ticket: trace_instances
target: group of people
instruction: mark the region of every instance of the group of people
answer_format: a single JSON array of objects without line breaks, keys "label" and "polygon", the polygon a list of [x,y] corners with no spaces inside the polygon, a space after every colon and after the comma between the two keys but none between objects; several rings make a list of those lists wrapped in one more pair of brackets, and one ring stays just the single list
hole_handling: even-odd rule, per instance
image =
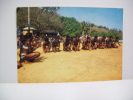
[{"label": "group of people", "polygon": [[82,49],[89,49],[89,50],[91,49],[95,49],[100,48],[98,49],[111,48],[118,48],[119,45],[120,47],[119,38],[119,37],[114,38],[111,36],[107,37],[103,36],[98,36],[92,37],[89,35],[85,35],[87,36],[83,36],[82,39],[82,46],[83,44]]},{"label": "group of people", "polygon": [[[51,49],[53,52],[60,51],[60,42],[64,43],[63,44],[63,50],[66,51],[79,51],[81,47],[83,50],[91,50],[99,48],[99,49],[110,48],[118,48],[119,45],[120,47],[119,38],[120,37],[113,38],[112,36],[108,37],[102,36],[98,37],[100,36],[91,37],[88,33],[88,35],[81,36],[77,36],[71,37],[68,35],[64,37],[57,36],[50,38],[49,38],[46,36],[43,42],[43,48],[44,52],[50,52]],[[81,46],[82,43],[82,47]]]},{"label": "group of people", "polygon": [[26,60],[31,62],[33,61],[40,56],[40,53],[35,50],[41,46],[44,52],[45,53],[53,51],[54,52],[59,52],[60,50],[60,43],[63,43],[63,50],[66,51],[79,51],[80,49],[87,50],[91,50],[99,48],[99,49],[110,48],[118,48],[119,45],[120,47],[119,39],[118,37],[114,38],[112,36],[108,37],[103,36],[101,37],[97,36],[93,37],[90,36],[90,34],[82,36],[77,36],[71,37],[68,35],[67,35],[64,37],[60,36],[59,34],[55,36],[50,37],[46,35],[42,37],[35,35],[27,34],[29,35],[20,35],[18,41],[18,46],[20,49],[19,55],[20,57],[20,61],[18,63],[18,67],[20,67],[22,62]]},{"label": "group of people", "polygon": [[52,51],[51,50],[51,48],[53,52],[61,51],[60,50],[60,45],[61,39],[60,35],[55,36],[51,37],[48,37],[47,35],[43,37],[45,38],[42,39],[42,46],[44,53]]}]

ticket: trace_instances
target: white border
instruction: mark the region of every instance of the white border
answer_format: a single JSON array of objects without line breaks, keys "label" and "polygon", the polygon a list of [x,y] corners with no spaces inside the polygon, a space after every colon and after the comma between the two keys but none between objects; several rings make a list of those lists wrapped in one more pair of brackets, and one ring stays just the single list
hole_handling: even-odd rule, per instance
[{"label": "white border", "polygon": [[[132,7],[133,1],[131,0],[78,0],[17,0],[10,0],[12,1],[5,0],[1,0],[0,3],[0,82],[3,83],[11,83],[17,82],[17,78],[16,49],[16,28],[15,30],[16,24],[16,7],[25,6],[82,6],[93,7],[122,8],[124,9],[124,21],[123,28],[124,34],[123,63],[123,78],[124,80],[118,81],[110,81],[96,82],[74,83],[67,83],[45,84],[0,84],[0,100],[133,100],[133,94],[132,96],[133,86],[133,79],[133,71],[133,52],[133,44],[132,46],[133,38],[132,40],[133,34],[133,30],[132,28],[133,24],[132,20],[133,16],[133,11],[132,13],[133,5]],[[126,80],[124,79],[129,79],[131,80]]]},{"label": "white border", "polygon": [[16,27],[16,9],[17,7],[36,6],[54,6],[77,7],[95,7],[114,8],[123,8],[124,13],[123,18],[123,35],[124,39],[123,54],[123,79],[132,79],[133,77],[133,71],[132,73],[133,67],[132,68],[133,62],[132,60],[133,56],[133,52],[132,54],[133,48],[132,41],[133,33],[132,35],[133,31],[132,28],[133,24],[131,21],[133,17],[132,9],[133,9],[132,5],[132,1],[128,0],[108,0],[110,1],[104,0],[72,0],[74,1],[66,0],[24,0],[12,1],[2,0],[4,1],[0,1],[0,10],[1,14],[0,19],[0,48],[1,46],[0,53],[0,82],[17,82],[17,70],[16,65],[17,67],[16,58]]}]

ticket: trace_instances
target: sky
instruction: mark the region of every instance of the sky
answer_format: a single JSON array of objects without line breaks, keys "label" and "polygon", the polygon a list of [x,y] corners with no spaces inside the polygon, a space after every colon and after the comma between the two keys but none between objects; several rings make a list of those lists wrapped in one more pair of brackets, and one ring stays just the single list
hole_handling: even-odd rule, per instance
[{"label": "sky", "polygon": [[81,7],[60,7],[59,11],[58,9],[58,14],[62,16],[72,17],[76,18],[76,20],[80,22],[83,21],[84,21],[96,24],[96,25],[100,25],[105,26],[111,29],[114,28],[122,30],[123,28],[123,9],[121,8],[97,8]]}]

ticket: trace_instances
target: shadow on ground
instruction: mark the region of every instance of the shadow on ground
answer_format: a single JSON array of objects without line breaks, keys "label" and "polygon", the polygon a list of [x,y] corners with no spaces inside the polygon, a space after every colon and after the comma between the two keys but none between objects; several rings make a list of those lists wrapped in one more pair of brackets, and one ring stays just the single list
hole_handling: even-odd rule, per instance
[{"label": "shadow on ground", "polygon": [[34,60],[33,63],[42,62],[46,59],[48,58],[46,57],[42,57],[44,56],[40,57]]}]

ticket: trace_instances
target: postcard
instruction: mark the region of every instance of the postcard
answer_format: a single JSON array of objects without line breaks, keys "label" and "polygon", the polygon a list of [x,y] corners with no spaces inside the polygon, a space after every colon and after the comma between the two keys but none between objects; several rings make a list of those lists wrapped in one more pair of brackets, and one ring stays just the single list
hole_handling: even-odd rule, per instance
[{"label": "postcard", "polygon": [[49,83],[72,82],[82,82],[97,81],[118,80],[122,80],[122,59],[123,37],[123,8],[109,8],[87,7],[17,7],[16,11],[17,29],[16,35],[17,41],[17,63],[18,83]]}]

